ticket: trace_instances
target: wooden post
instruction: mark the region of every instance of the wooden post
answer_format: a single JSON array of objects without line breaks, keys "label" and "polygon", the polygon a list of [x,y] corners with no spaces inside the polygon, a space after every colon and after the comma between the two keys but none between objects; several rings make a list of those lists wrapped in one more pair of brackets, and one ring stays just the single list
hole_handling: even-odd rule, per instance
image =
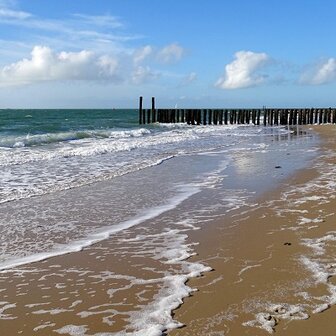
[{"label": "wooden post", "polygon": [[226,126],[228,123],[228,110],[225,109],[224,112],[224,122]]},{"label": "wooden post", "polygon": [[212,123],[212,111],[213,110],[209,109],[208,124],[211,125]]},{"label": "wooden post", "polygon": [[327,121],[330,125],[331,121],[331,113],[332,115],[331,111],[331,107],[329,107],[328,112],[328,117]]},{"label": "wooden post", "polygon": [[142,108],[143,102],[143,98],[141,95],[139,98],[139,124],[142,124],[142,112],[143,114]]},{"label": "wooden post", "polygon": [[196,117],[197,121],[197,125],[201,125],[202,121],[202,117],[201,112],[203,112],[199,109],[198,108],[196,112],[197,118]]},{"label": "wooden post", "polygon": [[246,123],[249,124],[250,124],[251,117],[252,111],[251,110],[247,110],[246,117]]},{"label": "wooden post", "polygon": [[234,111],[232,108],[230,111],[230,124],[233,124],[234,122]]},{"label": "wooden post", "polygon": [[284,125],[288,125],[289,123],[290,110],[286,109],[284,112]]},{"label": "wooden post", "polygon": [[257,114],[257,124],[259,127],[260,123],[260,119],[261,111],[262,110],[258,109]]},{"label": "wooden post", "polygon": [[324,109],[324,114],[323,123],[326,124],[328,120],[328,110]]},{"label": "wooden post", "polygon": [[285,120],[284,115],[285,117],[285,112],[282,108],[280,111],[280,125],[285,125]]},{"label": "wooden post", "polygon": [[184,113],[184,109],[182,109],[181,112],[181,122],[185,123],[184,122],[186,121],[184,116],[185,114]]},{"label": "wooden post", "polygon": [[281,109],[280,112],[280,125],[285,125],[285,113],[288,113],[283,109]]},{"label": "wooden post", "polygon": [[269,113],[269,123],[272,127],[273,125],[274,111],[272,108]]},{"label": "wooden post", "polygon": [[152,116],[152,123],[155,123],[156,121],[156,117],[155,102],[155,97],[152,97],[152,104],[151,108]]},{"label": "wooden post", "polygon": [[318,122],[318,111],[315,107],[314,112],[314,124],[317,124]]},{"label": "wooden post", "polygon": [[192,125],[195,125],[195,123],[194,110],[192,109],[189,110],[190,114],[190,120]]},{"label": "wooden post", "polygon": [[304,124],[309,124],[309,109],[305,109],[304,112],[305,110],[304,117]]},{"label": "wooden post", "polygon": [[306,109],[302,109],[302,120],[301,118],[302,125],[305,125],[306,123]]},{"label": "wooden post", "polygon": [[298,124],[301,125],[302,125],[302,109],[299,109],[298,114]]},{"label": "wooden post", "polygon": [[149,109],[147,109],[147,124],[150,124],[151,120],[150,118],[151,114],[151,110]]},{"label": "wooden post", "polygon": [[314,109],[312,108],[310,108],[309,113],[309,123],[312,124],[314,123]]},{"label": "wooden post", "polygon": [[241,122],[241,111],[239,108],[237,111],[236,109],[237,117],[237,124],[240,124]]},{"label": "wooden post", "polygon": [[289,111],[289,125],[293,125],[293,121],[294,111],[295,110],[291,109]]},{"label": "wooden post", "polygon": [[180,121],[180,111],[178,108],[176,111],[176,122],[179,123]]},{"label": "wooden post", "polygon": [[206,125],[207,123],[207,109],[204,109],[203,112],[203,125]]},{"label": "wooden post", "polygon": [[185,119],[185,123],[186,121],[188,125],[191,124],[190,111],[189,109],[185,109],[184,111]]},{"label": "wooden post", "polygon": [[281,109],[278,111],[279,115],[279,123],[280,125],[284,125],[284,116],[283,109]]},{"label": "wooden post", "polygon": [[145,124],[146,124],[146,113],[145,109],[143,109],[142,114],[142,123]]},{"label": "wooden post", "polygon": [[273,114],[272,119],[272,123],[273,125],[277,125],[277,120],[276,122],[277,116],[277,110],[275,109],[272,110],[272,116]]},{"label": "wooden post", "polygon": [[298,111],[296,108],[294,111],[294,115],[293,119],[294,117],[293,121],[293,125],[297,125],[298,119]]},{"label": "wooden post", "polygon": [[216,109],[214,110],[213,111],[213,121],[214,125],[217,125],[218,119],[218,110]]},{"label": "wooden post", "polygon": [[256,111],[254,108],[252,111],[252,122],[255,126],[256,124]]},{"label": "wooden post", "polygon": [[319,124],[322,124],[323,120],[323,110],[321,109],[319,109]]}]

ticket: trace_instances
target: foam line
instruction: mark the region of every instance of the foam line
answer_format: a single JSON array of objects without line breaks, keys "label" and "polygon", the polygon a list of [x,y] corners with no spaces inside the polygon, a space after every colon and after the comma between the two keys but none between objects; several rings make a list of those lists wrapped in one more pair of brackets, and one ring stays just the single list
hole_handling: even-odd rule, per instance
[{"label": "foam line", "polygon": [[199,192],[201,188],[190,186],[181,186],[179,194],[172,198],[165,204],[144,210],[138,215],[128,220],[101,230],[89,236],[85,239],[75,241],[68,245],[61,245],[58,250],[42,253],[38,253],[28,256],[20,258],[7,260],[0,264],[0,271],[2,271],[28,264],[45,260],[50,258],[80,251],[89,246],[107,239],[112,235],[124,230],[140,224],[146,221],[154,218],[162,214],[175,208],[184,201],[193,195]]}]

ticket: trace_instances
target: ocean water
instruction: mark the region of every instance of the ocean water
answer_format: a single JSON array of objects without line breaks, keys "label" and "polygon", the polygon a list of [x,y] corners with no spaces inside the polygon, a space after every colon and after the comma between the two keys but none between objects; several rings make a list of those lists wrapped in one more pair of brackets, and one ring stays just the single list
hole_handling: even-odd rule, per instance
[{"label": "ocean water", "polygon": [[[158,268],[155,279],[140,279],[131,274],[122,274],[115,271],[108,275],[109,279],[122,279],[130,283],[119,288],[109,289],[110,294],[118,291],[127,293],[127,289],[141,285],[145,288],[157,283],[157,293],[147,302],[129,307],[127,330],[132,329],[132,335],[160,335],[164,331],[181,326],[179,322],[173,320],[171,313],[193,290],[185,284],[188,279],[210,270],[209,266],[186,261],[194,252],[194,247],[187,243],[188,231],[195,230],[222,213],[253,205],[253,199],[258,192],[266,191],[295,170],[304,167],[307,160],[316,154],[316,140],[306,134],[296,135],[295,131],[282,127],[260,127],[249,125],[220,125],[194,126],[182,124],[158,124],[139,126],[137,110],[0,110],[0,269],[10,276],[21,274],[20,267],[28,267],[34,262],[91,248],[104,241],[113,241],[110,249],[101,251],[114,257],[129,249],[134,255],[160,264],[165,270]],[[59,334],[83,335],[90,329],[79,324],[57,326]],[[126,329],[110,335],[128,335]],[[106,269],[95,276],[105,279]],[[49,328],[51,324],[41,324],[34,328]],[[262,183],[267,175],[272,183]],[[70,270],[63,269],[62,277],[66,276]],[[4,301],[5,306],[20,304]],[[282,169],[274,169],[281,161]],[[98,261],[105,265],[103,256]],[[54,308],[48,316],[56,314]],[[36,315],[36,311],[26,313]],[[115,307],[114,314],[119,315]]]},{"label": "ocean water", "polygon": [[55,191],[68,189],[106,180],[155,165],[175,156],[224,149],[244,142],[247,137],[256,137],[289,134],[284,128],[267,128],[236,126],[209,126],[193,127],[181,124],[171,125],[153,125],[139,128],[137,110],[0,110],[0,165],[1,169],[0,184],[0,203],[51,193]]}]

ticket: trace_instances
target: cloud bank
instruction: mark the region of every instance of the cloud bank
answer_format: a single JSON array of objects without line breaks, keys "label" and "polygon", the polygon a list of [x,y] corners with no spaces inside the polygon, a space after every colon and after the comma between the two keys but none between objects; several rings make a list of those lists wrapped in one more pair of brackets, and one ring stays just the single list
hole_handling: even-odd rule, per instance
[{"label": "cloud bank", "polygon": [[216,87],[223,89],[235,89],[251,87],[256,86],[264,82],[265,76],[258,73],[270,60],[270,57],[265,53],[257,53],[250,51],[239,51],[235,53],[235,59],[230,63],[225,66],[225,71],[223,76],[219,78],[215,84]]},{"label": "cloud bank", "polygon": [[[136,49],[131,53],[99,54],[85,49],[77,52],[69,52],[65,51],[57,52],[46,46],[37,46],[33,47],[30,56],[0,68],[0,87],[24,85],[41,82],[52,81],[108,81],[111,83],[117,83],[123,81],[136,85],[155,80],[164,75],[164,71],[153,70],[152,66],[158,56],[164,54],[167,61],[175,60],[176,61],[181,57],[183,48],[179,46],[176,50],[175,45],[169,45],[160,49],[155,50],[152,46],[146,45],[146,46]],[[191,73],[188,78],[188,82],[192,82],[196,78],[196,74]],[[148,59],[151,61],[148,65]]]},{"label": "cloud bank", "polygon": [[117,59],[107,55],[98,56],[91,52],[85,50],[78,52],[67,52],[63,51],[58,54],[48,47],[42,46],[35,46],[32,51],[30,59],[24,59],[6,66],[0,70],[0,83],[3,85],[20,85],[44,81],[67,80],[100,80],[102,79],[117,80],[118,61]]}]

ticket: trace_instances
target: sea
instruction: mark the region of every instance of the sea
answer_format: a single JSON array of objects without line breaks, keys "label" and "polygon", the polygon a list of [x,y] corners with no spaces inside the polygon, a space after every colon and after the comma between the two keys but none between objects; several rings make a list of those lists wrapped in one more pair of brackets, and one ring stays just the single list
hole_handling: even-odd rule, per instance
[{"label": "sea", "polygon": [[[107,288],[108,297],[81,311],[81,305],[87,304],[83,298],[76,300],[67,308],[40,309],[48,304],[41,295],[36,302],[13,302],[3,296],[0,318],[10,321],[20,318],[16,312],[5,314],[6,309],[16,307],[18,312],[24,308],[31,321],[31,330],[73,335],[159,335],[182,325],[171,314],[194,290],[186,284],[188,280],[212,270],[210,264],[188,261],[197,249],[197,242],[188,243],[188,232],[204,228],[208,222],[224,213],[253,205],[256,198],[304,166],[316,155],[318,139],[297,129],[280,126],[269,127],[249,125],[212,125],[160,124],[138,125],[138,110],[132,109],[2,109],[0,113],[0,267],[2,278],[0,294],[6,293],[5,279],[11,276],[19,279],[27,268],[39,274],[38,264],[62,256],[70,256],[104,245],[105,256],[96,257],[92,272],[98,272],[99,264],[104,265],[97,276],[105,283],[113,279],[115,287]],[[126,250],[132,255],[135,267],[138,258],[158,266],[141,266],[143,271],[152,273],[141,279],[130,271],[121,270],[117,264],[109,264],[106,255],[118,259]],[[116,292],[123,293],[124,301],[132,291],[134,303],[125,305],[120,312],[111,301]],[[73,315],[73,323],[60,324],[59,317],[65,312]],[[65,276],[72,267],[53,265]],[[93,315],[101,318],[100,322],[90,329],[90,319]],[[158,285],[151,295],[142,295],[149,287]],[[71,296],[59,283],[55,285],[59,292]],[[114,307],[103,314],[101,308],[109,304]],[[29,335],[23,325],[15,331]],[[20,292],[21,299],[29,292]],[[58,317],[57,323],[52,320],[53,315]],[[74,323],[80,316],[82,323]],[[124,322],[112,323],[119,318]]]}]

